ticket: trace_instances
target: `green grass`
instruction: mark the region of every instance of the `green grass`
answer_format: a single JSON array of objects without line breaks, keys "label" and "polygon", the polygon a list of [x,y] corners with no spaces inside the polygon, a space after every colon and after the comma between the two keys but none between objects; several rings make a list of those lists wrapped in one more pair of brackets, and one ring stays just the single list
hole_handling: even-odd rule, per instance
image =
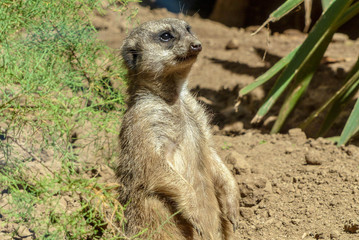
[{"label": "green grass", "polygon": [[222,150],[228,150],[233,147],[232,144],[225,141],[221,147]]},{"label": "green grass", "polygon": [[[116,156],[117,135],[120,127],[120,119],[124,110],[124,71],[117,53],[97,40],[89,16],[95,11],[104,11],[99,0],[70,0],[66,1],[48,0],[17,1],[3,0],[0,5],[0,171],[0,228],[6,236],[20,237],[24,229],[36,239],[117,239],[124,236],[121,228],[123,207],[116,201],[116,191],[117,185],[110,182],[103,183],[99,174],[101,166],[113,167]],[[123,5],[109,5],[120,11],[130,1],[124,1]]]}]

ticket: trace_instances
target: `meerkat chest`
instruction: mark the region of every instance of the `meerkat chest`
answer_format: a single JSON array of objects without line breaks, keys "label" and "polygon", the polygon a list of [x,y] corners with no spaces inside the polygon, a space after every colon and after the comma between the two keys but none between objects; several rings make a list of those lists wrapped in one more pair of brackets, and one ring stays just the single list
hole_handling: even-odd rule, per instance
[{"label": "meerkat chest", "polygon": [[179,139],[185,143],[183,144],[185,144],[198,148],[205,139],[204,131],[205,119],[200,119],[200,115],[199,117],[197,112],[190,106],[183,104],[179,110],[178,111],[178,116],[176,117],[179,121],[178,127]]},{"label": "meerkat chest", "polygon": [[198,171],[198,170],[202,164],[204,148],[205,148],[207,140],[204,131],[203,127],[203,123],[199,121],[197,117],[195,112],[187,110],[189,108],[184,108],[177,111],[176,116],[177,121],[172,125],[173,129],[176,133],[176,137],[169,145],[167,149],[171,149],[170,154],[173,155],[169,158],[173,167],[187,178],[191,178],[195,176],[191,171]]}]

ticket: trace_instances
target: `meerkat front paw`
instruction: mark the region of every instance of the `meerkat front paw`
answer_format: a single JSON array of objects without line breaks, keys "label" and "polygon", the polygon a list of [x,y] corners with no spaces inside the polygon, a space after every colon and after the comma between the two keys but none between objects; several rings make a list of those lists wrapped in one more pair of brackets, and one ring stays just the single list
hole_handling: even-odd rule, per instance
[{"label": "meerkat front paw", "polygon": [[206,224],[199,219],[200,218],[194,219],[196,218],[191,218],[189,221],[191,222],[193,227],[197,233],[198,235],[201,239],[210,240],[214,240],[213,236],[212,235],[209,230],[211,229],[205,229]]},{"label": "meerkat front paw", "polygon": [[235,198],[230,201],[227,202],[227,214],[226,214],[228,219],[231,223],[233,227],[233,232],[235,232],[239,227],[239,203],[238,199]]},{"label": "meerkat front paw", "polygon": [[203,237],[203,230],[200,226],[196,225],[193,225],[193,227],[197,233],[200,237]]},{"label": "meerkat front paw", "polygon": [[229,211],[231,212],[227,213],[227,217],[228,219],[231,223],[233,227],[233,232],[235,232],[238,228],[239,230],[239,217],[237,213],[234,212],[236,211]]}]

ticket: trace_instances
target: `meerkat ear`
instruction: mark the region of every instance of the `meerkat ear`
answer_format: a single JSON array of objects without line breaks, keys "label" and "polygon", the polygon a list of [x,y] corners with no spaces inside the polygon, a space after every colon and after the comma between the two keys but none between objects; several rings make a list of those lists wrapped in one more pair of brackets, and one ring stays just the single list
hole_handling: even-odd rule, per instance
[{"label": "meerkat ear", "polygon": [[121,53],[124,61],[128,69],[132,69],[132,70],[136,68],[139,52],[136,48],[136,46],[137,45],[126,42],[122,47]]}]

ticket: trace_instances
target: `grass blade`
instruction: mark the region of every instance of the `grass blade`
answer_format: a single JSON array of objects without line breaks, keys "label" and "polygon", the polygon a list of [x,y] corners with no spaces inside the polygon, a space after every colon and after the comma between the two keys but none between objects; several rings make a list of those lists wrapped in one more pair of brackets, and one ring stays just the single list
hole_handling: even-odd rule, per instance
[{"label": "grass blade", "polygon": [[287,0],[287,1],[280,6],[280,7],[270,14],[269,18],[253,33],[253,35],[257,33],[266,25],[270,22],[275,22],[287,14],[304,1],[305,0]]},{"label": "grass blade", "polygon": [[330,34],[336,30],[333,25],[341,16],[343,12],[350,4],[352,0],[342,1],[337,0],[332,3],[326,12],[322,16],[315,25],[310,33],[307,38],[299,48],[292,60],[287,67],[279,77],[267,97],[264,103],[258,111],[255,117],[253,118],[252,123],[259,123],[262,119],[284,91],[297,73],[297,70],[301,68],[310,58],[312,58],[316,48],[320,46],[328,34]]},{"label": "grass blade", "polygon": [[273,77],[280,71],[285,68],[292,59],[298,49],[298,47],[291,52],[286,56],[284,57],[279,61],[272,67],[263,74],[257,78],[254,82],[248,85],[240,90],[239,95],[240,98],[245,95],[247,94],[256,88],[262,85],[272,78]]},{"label": "grass blade", "polygon": [[272,22],[277,21],[281,18],[287,14],[295,8],[304,1],[302,0],[288,0],[283,4],[282,4],[278,9],[271,13],[269,19],[271,19]]},{"label": "grass blade", "polygon": [[358,98],[355,105],[343,130],[338,143],[338,146],[340,146],[346,143],[347,143],[348,140],[359,131],[359,98]]}]

